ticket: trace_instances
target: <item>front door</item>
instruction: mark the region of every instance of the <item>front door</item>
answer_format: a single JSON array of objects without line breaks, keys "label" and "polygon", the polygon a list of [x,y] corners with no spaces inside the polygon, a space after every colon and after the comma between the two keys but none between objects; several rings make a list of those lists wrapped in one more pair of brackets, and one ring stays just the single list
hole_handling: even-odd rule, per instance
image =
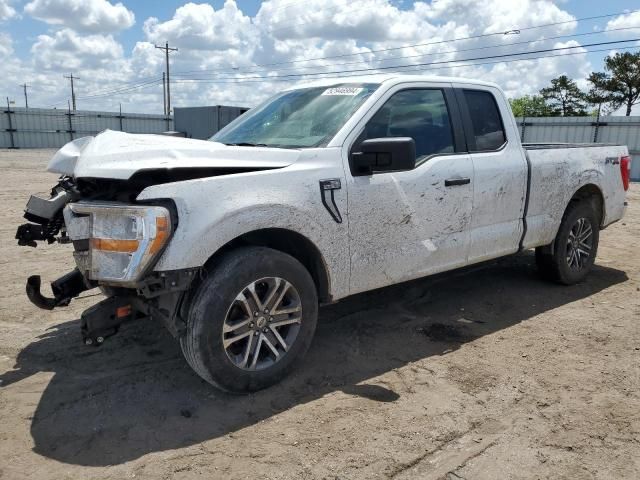
[{"label": "front door", "polygon": [[445,84],[440,88],[394,88],[382,99],[375,110],[365,119],[356,139],[347,144],[348,151],[357,149],[358,143],[368,138],[393,137],[412,137],[416,144],[417,161],[415,169],[409,171],[376,173],[365,176],[347,175],[349,232],[351,263],[351,294],[419,277],[465,264],[469,245],[469,231],[473,202],[473,164],[470,155],[465,152],[464,141],[457,125],[459,114],[451,89]]}]

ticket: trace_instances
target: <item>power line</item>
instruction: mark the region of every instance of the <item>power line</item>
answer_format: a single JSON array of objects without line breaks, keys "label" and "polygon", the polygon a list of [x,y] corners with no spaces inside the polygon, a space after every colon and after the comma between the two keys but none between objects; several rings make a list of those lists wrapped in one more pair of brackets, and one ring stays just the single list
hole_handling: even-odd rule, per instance
[{"label": "power line", "polygon": [[[121,87],[115,90],[101,91],[100,93],[83,96],[79,96],[78,98],[83,100],[99,98],[101,97],[116,96],[122,94],[134,92],[134,91],[151,87],[156,85],[162,80],[158,77],[150,81],[141,83],[127,87],[123,88]],[[59,105],[65,102],[60,100],[59,102],[55,102],[48,105],[49,107]]]},{"label": "power line", "polygon": [[156,49],[160,49],[165,51],[166,67],[166,107],[167,115],[171,113],[170,87],[169,62],[169,53],[173,51],[178,51],[178,48],[170,48],[167,41],[164,47],[160,46],[154,45]]},{"label": "power line", "polygon": [[[267,76],[222,77],[218,78],[221,80],[227,79],[240,81],[246,79],[263,79],[270,80],[278,78],[292,78],[335,74],[352,73],[356,73],[404,68],[442,64],[465,61],[472,61],[499,58],[505,58],[523,55],[528,55],[580,48],[584,48],[592,46],[613,45],[613,44],[635,42],[640,41],[640,38],[615,41],[603,42],[564,47],[541,49],[524,52],[519,52],[485,56],[465,59],[441,61],[419,63],[415,64],[387,66],[347,70],[341,70],[325,72],[314,72]],[[206,78],[202,79],[185,79],[181,82],[198,81],[208,81],[209,79]]]},{"label": "power line", "polygon": [[[597,16],[585,17],[578,19],[567,20],[548,24],[544,26],[551,26],[577,22],[575,21],[591,20],[633,13],[638,10],[633,10],[631,11],[625,11],[616,13]],[[307,22],[302,22],[269,30],[269,34],[281,30],[286,30],[294,28],[298,26],[313,24],[318,23],[312,20]],[[542,26],[533,26],[531,27],[515,28],[501,32],[487,34],[483,34],[487,36],[504,34],[508,32],[518,32],[522,30],[528,30],[532,28],[539,28]],[[343,10],[338,13],[346,13],[359,10],[361,8],[355,8],[353,9]],[[404,10],[398,9],[398,12],[410,12],[410,10]],[[288,22],[283,22],[281,23],[285,24]],[[322,10],[327,10],[326,8]]]},{"label": "power line", "polygon": [[[144,77],[125,82],[121,81],[112,86],[105,89],[101,89],[96,92],[86,96],[77,96],[83,99],[95,94],[100,94],[110,92],[124,88],[128,88],[132,85],[139,84],[139,82],[153,79],[157,81],[160,77]],[[51,103],[47,105],[51,106],[66,103],[65,97],[58,97]]]},{"label": "power line", "polygon": [[[429,71],[458,68],[470,68],[480,66],[537,60],[540,59],[570,56],[588,53],[605,52],[610,50],[610,48],[605,48],[575,52],[571,52],[548,55],[531,56],[526,58],[517,58],[506,60],[499,60],[459,64],[450,64],[428,68],[423,68],[420,70]],[[243,84],[260,83],[264,81],[264,77],[260,79],[240,81],[235,80],[175,80],[176,83],[194,82],[203,83],[237,84]],[[347,71],[342,77],[375,75],[378,72],[366,73],[357,73],[357,75],[351,74]],[[297,79],[286,79],[265,77],[274,82],[292,82]],[[619,47],[616,50],[626,50],[638,48],[635,46]],[[398,66],[398,68],[416,68],[422,65],[405,65],[403,66]],[[464,60],[453,60],[452,63],[469,61],[469,59]],[[325,78],[339,78],[334,76],[328,76]],[[142,88],[147,88],[152,85],[147,85],[147,87],[142,86]],[[533,52],[525,52],[523,55],[529,53]],[[83,99],[89,97],[82,97]]]},{"label": "power line", "polygon": [[[524,31],[570,23],[584,21],[613,17],[618,15],[634,13],[640,10],[635,10],[630,12],[620,12],[595,16],[585,17],[560,22],[556,22],[527,27],[522,27],[496,32],[469,36],[431,42],[413,44],[409,44],[397,47],[391,47],[380,49],[344,54],[320,57],[308,58],[289,61],[259,64],[248,68],[286,65],[314,61],[349,57],[361,55],[367,55],[384,52],[402,50],[402,49],[444,44],[460,41],[469,40],[494,36],[511,34],[512,32],[516,32],[520,33]],[[198,70],[176,72],[176,74],[215,72],[220,72],[220,69]]]},{"label": "power line", "polygon": [[[254,79],[262,81],[291,81],[296,78],[326,75],[349,74],[385,70],[391,71],[402,69],[418,68],[433,65],[450,65],[442,68],[457,68],[465,65],[451,65],[452,62],[468,62],[484,59],[501,58],[585,47],[631,42],[638,39],[614,41],[573,46],[556,49],[546,49],[500,55],[434,62],[425,62],[416,64],[383,66],[371,68],[290,74],[269,76],[230,76],[220,77],[216,80],[198,78],[177,80],[181,83],[195,82],[212,83],[247,83]],[[402,50],[402,49],[442,44],[525,31],[562,24],[612,17],[624,14],[633,13],[640,10],[629,12],[622,12],[581,18],[504,31],[438,41],[345,54],[255,65],[243,68],[253,70],[263,67],[298,64],[304,62],[350,57],[361,55],[374,55],[378,53]],[[382,58],[376,61],[383,62],[405,58],[426,57],[437,55],[518,45],[555,39],[583,36],[621,30],[631,29],[640,27],[626,27],[624,28],[544,38],[507,44],[485,46],[445,52],[431,52],[422,54]],[[139,83],[125,82],[119,87],[97,92],[79,98],[85,99],[124,94],[149,87],[158,83],[160,79],[156,78],[146,82]],[[168,82],[169,65],[168,56],[170,51],[177,51],[177,48],[169,48],[168,42],[163,46],[155,47],[164,50],[167,72],[167,102],[170,106],[169,80]],[[316,68],[367,63],[369,61],[356,61],[319,66],[303,66],[277,69],[286,70]],[[72,74],[64,77],[70,79],[71,83],[73,104],[76,109],[73,80],[79,79]],[[225,70],[215,69],[211,70],[192,71],[192,75]],[[185,77],[191,72],[187,71],[173,74]],[[544,57],[525,58],[518,61]],[[571,53],[578,54],[583,52]]]},{"label": "power line", "polygon": [[[609,48],[589,50],[583,52],[571,52],[559,54],[533,56],[535,57],[520,58],[508,60],[500,60],[467,64],[455,65],[449,65],[424,69],[427,71],[453,68],[459,68],[479,66],[490,65],[495,64],[528,61],[540,59],[551,58],[576,55],[588,53],[593,53],[610,51]],[[627,47],[618,47],[617,50],[625,50],[637,48],[636,46],[631,46]],[[371,74],[364,74],[367,75],[374,75],[375,73]]]},{"label": "power line", "polygon": [[78,98],[87,99],[108,96],[116,95],[129,92],[148,87],[153,85],[157,85],[161,80],[158,76],[152,80],[133,85],[127,87],[123,87],[112,90],[100,92],[95,94],[87,95]]},{"label": "power line", "polygon": [[[381,62],[399,59],[434,56],[435,55],[444,55],[450,53],[456,53],[494,48],[501,48],[544,41],[600,34],[606,33],[640,28],[640,27],[622,27],[624,28],[609,29],[596,32],[590,32],[562,35],[550,37],[544,37],[533,40],[509,43],[510,44],[494,44],[480,47],[436,52],[432,52],[421,54],[389,57],[380,59]],[[156,77],[146,77],[151,79],[150,81],[136,84],[137,81],[126,82],[122,82],[121,87],[112,88],[96,92],[95,94],[79,97],[83,99],[104,96],[114,95],[125,93],[157,83],[160,79]],[[369,63],[366,59],[361,61],[336,63],[321,66],[339,66]],[[318,68],[318,66],[297,66],[278,70],[304,69],[311,68]],[[187,74],[174,73],[174,76],[185,77]],[[166,112],[166,96],[163,90],[164,106]],[[52,106],[63,102],[61,102],[51,104]],[[270,76],[264,78],[274,78]],[[146,80],[144,78],[138,80]],[[232,74],[232,71],[227,72]],[[311,74],[316,76],[316,73]]]},{"label": "power line", "polygon": [[[588,50],[584,52],[572,52],[560,54],[548,55],[543,55],[507,60],[502,60],[474,63],[455,65],[449,65],[423,69],[420,71],[428,71],[455,68],[462,68],[498,64],[503,64],[517,62],[529,61],[541,59],[576,55],[588,53],[593,53],[610,51],[609,47],[602,49]],[[246,83],[260,83],[265,80],[255,80],[237,81],[229,80],[201,80],[199,83],[241,84]],[[379,72],[351,75],[345,74],[338,76],[328,76],[324,78],[330,79],[334,78],[338,79],[346,77],[347,78],[351,77],[375,75]],[[619,47],[615,50],[628,50],[638,48],[635,46]],[[274,78],[270,81],[275,81],[292,82],[296,79],[282,79]],[[180,83],[193,82],[193,80],[176,80]],[[406,65],[405,67],[416,67],[416,65]]]},{"label": "power line", "polygon": [[[640,29],[640,26],[636,27],[624,27],[593,32],[589,32],[573,34],[561,35],[550,37],[544,37],[533,40],[529,40],[504,44],[494,44],[471,48],[424,53],[412,55],[405,55],[382,58],[376,61],[383,62],[393,60],[413,58],[464,52],[490,49],[495,48],[503,48],[518,45],[528,44],[546,41],[603,34],[616,31],[635,30]],[[369,63],[376,60],[361,60],[357,61],[351,62],[334,63],[322,65],[301,66],[282,68],[277,71],[329,67],[333,67]],[[174,76],[183,77],[187,78],[197,74],[186,74],[174,73]],[[222,73],[235,73],[235,71],[230,70]]]}]

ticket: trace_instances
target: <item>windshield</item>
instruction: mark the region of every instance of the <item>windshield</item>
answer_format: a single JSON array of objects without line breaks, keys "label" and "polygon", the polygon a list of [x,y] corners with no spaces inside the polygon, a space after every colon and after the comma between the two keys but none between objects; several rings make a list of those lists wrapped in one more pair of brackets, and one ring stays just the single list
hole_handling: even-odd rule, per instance
[{"label": "windshield", "polygon": [[326,145],[335,134],[345,123],[355,111],[377,88],[379,84],[340,84],[338,85],[299,89],[284,92],[275,96],[241,116],[214,135],[210,140],[230,145],[262,146],[288,148],[318,147]]}]

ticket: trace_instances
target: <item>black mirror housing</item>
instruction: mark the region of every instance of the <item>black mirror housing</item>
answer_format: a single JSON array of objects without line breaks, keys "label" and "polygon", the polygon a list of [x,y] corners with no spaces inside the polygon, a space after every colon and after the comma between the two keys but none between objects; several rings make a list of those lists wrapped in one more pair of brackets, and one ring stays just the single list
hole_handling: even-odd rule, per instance
[{"label": "black mirror housing", "polygon": [[351,161],[355,175],[369,175],[375,172],[411,170],[415,168],[416,158],[416,150],[414,138],[408,137],[388,137],[386,138],[375,138],[364,140],[355,151],[351,153]]}]

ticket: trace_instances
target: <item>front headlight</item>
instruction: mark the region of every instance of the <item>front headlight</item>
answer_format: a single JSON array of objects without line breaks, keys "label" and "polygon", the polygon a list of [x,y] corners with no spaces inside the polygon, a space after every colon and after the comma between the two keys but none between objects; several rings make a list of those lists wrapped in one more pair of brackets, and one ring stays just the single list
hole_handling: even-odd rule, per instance
[{"label": "front headlight", "polygon": [[90,279],[126,285],[137,282],[145,271],[153,262],[166,244],[171,234],[171,226],[170,213],[166,208],[159,206],[127,205],[114,202],[80,202],[68,204],[63,211],[67,232],[76,247],[74,255],[78,266]]}]

